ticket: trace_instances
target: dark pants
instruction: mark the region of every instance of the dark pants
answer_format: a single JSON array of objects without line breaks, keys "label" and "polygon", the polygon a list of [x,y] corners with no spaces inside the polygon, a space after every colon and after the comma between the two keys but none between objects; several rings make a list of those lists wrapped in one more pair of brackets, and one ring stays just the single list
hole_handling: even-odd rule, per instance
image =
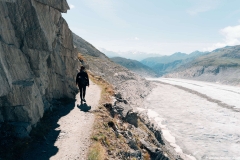
[{"label": "dark pants", "polygon": [[79,86],[80,94],[81,101],[83,99],[85,99],[86,90],[86,86]]}]

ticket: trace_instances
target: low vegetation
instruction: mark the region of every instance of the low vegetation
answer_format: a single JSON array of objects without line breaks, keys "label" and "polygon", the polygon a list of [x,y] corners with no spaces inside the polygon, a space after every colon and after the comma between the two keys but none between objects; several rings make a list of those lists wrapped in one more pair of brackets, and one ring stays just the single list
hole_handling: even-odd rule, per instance
[{"label": "low vegetation", "polygon": [[100,142],[95,142],[97,143],[94,143],[91,147],[89,151],[88,160],[103,160],[105,157],[105,150],[103,146],[102,146]]},{"label": "low vegetation", "polygon": [[80,53],[78,53],[78,56],[77,56],[80,61],[85,61],[85,60],[84,56]]}]

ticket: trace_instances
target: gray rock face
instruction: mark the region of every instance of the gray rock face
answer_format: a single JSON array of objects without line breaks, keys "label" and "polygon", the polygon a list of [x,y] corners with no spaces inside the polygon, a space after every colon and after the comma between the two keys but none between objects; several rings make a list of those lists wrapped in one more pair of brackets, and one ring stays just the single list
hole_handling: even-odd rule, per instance
[{"label": "gray rock face", "polygon": [[51,1],[47,0],[35,0],[37,1],[44,4],[49,6],[60,11],[61,12],[66,13],[68,9],[70,9],[66,1],[67,0],[49,0]]},{"label": "gray rock face", "polygon": [[52,100],[64,98],[74,98],[76,90],[73,86],[77,68],[76,51],[73,46],[72,35],[65,20],[61,17],[61,12],[66,12],[68,7],[66,0],[26,0],[6,1],[2,0],[0,3],[0,83],[0,122],[7,122],[16,126],[16,132],[21,132],[18,136],[26,136],[29,132],[32,125],[36,124],[43,115],[45,110],[49,108]]},{"label": "gray rock face", "polygon": [[138,117],[137,113],[133,112],[133,108],[128,104],[120,101],[119,101],[115,102],[115,103],[112,109],[113,109],[114,114],[119,114],[123,120],[135,126],[136,127],[138,127]]}]

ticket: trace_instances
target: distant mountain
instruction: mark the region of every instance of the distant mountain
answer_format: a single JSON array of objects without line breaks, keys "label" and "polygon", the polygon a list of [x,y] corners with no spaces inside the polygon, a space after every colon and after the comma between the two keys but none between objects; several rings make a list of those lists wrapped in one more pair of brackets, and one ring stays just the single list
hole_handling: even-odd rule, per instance
[{"label": "distant mountain", "polygon": [[112,60],[112,61],[123,66],[132,71],[144,77],[156,77],[157,75],[150,67],[146,66],[143,64],[135,60],[128,59],[120,57],[115,57],[110,59]]},{"label": "distant mountain", "polygon": [[107,57],[111,58],[116,57],[123,57],[128,59],[132,59],[135,60],[140,61],[149,57],[161,57],[162,55],[155,53],[148,53],[135,51],[119,52],[109,51],[105,49],[101,48],[99,50],[104,53]]},{"label": "distant mountain", "polygon": [[117,57],[121,56],[119,53],[111,51],[109,51],[103,48],[98,49],[108,57],[110,58]]},{"label": "distant mountain", "polygon": [[193,60],[188,62],[181,66],[171,73],[167,74],[165,77],[185,78],[189,79],[193,79],[207,81],[225,83],[225,84],[240,85],[240,45],[236,46],[231,46],[233,47],[228,46],[223,48],[217,49],[211,52],[206,55],[200,56]]},{"label": "distant mountain", "polygon": [[161,57],[150,57],[143,60],[140,62],[150,67],[152,67],[158,64],[165,64],[173,62],[177,60],[181,60],[186,58],[188,55],[184,53],[179,52],[175,53],[169,56],[166,55]]},{"label": "distant mountain", "polygon": [[152,68],[156,74],[157,73],[160,77],[161,76],[164,74],[171,72],[182,65],[190,61],[191,61],[197,57],[207,54],[207,52],[204,52],[196,51],[189,54],[187,54],[179,52],[173,54],[169,56],[155,57],[146,58],[140,62]]}]

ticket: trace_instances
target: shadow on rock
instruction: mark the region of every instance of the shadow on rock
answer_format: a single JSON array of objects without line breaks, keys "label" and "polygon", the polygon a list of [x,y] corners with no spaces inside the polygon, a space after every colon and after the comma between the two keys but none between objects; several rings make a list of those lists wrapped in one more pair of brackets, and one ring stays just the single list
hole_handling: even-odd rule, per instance
[{"label": "shadow on rock", "polygon": [[87,103],[83,103],[79,105],[77,105],[80,110],[84,112],[89,112],[90,109],[91,111],[91,106],[88,106]]},{"label": "shadow on rock", "polygon": [[19,158],[17,159],[29,160],[33,160],[31,159],[38,160],[47,160],[51,158],[52,156],[56,155],[59,150],[60,149],[55,146],[54,147],[55,142],[60,138],[60,134],[61,130],[57,128],[59,127],[58,122],[61,117],[65,116],[70,113],[70,111],[74,108],[75,104],[75,100],[64,100],[63,102],[59,102],[59,103],[55,105],[53,111],[45,113],[43,118],[42,118],[40,123],[38,124],[36,128],[34,128],[30,134],[32,141],[29,145],[28,148],[23,155]]}]

